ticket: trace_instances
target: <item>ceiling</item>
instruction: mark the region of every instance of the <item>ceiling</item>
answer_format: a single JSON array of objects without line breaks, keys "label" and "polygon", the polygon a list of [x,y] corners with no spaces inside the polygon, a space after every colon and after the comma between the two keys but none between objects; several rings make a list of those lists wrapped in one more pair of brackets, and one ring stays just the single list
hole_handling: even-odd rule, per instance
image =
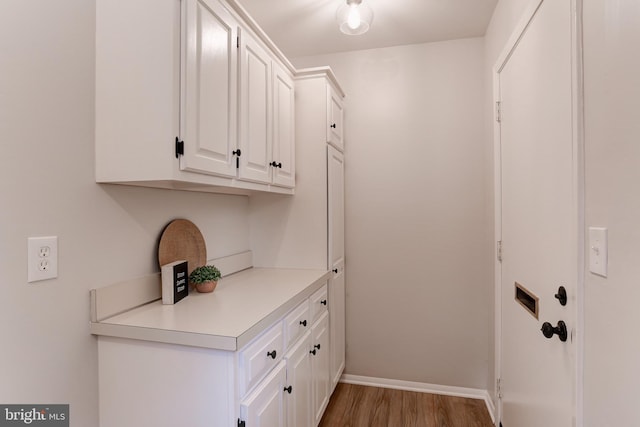
[{"label": "ceiling", "polygon": [[343,35],[339,30],[336,18],[336,10],[346,0],[237,0],[264,30],[288,58],[348,51],[483,36],[498,0],[362,0],[369,4],[374,13],[372,27],[366,34],[358,36]]}]

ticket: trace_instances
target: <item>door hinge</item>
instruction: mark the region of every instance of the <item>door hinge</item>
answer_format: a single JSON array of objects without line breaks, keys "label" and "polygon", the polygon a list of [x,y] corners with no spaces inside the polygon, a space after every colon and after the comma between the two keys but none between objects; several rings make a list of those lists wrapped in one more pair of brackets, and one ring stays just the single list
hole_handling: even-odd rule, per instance
[{"label": "door hinge", "polygon": [[497,260],[500,262],[502,262],[502,241],[500,240],[501,241],[497,241],[496,250]]},{"label": "door hinge", "polygon": [[239,159],[241,155],[241,149],[237,149],[232,151],[232,155],[235,155],[236,157],[236,168],[239,169]]},{"label": "door hinge", "polygon": [[501,101],[496,101],[496,109],[495,113],[496,119],[497,122],[501,122]]},{"label": "door hinge", "polygon": [[184,141],[181,140],[177,137],[176,136],[175,143],[175,154],[176,158],[179,158],[180,155],[184,155]]},{"label": "door hinge", "polygon": [[238,422],[237,426],[240,427],[246,427],[246,425],[245,421],[243,421],[239,419],[238,418]]},{"label": "door hinge", "polygon": [[501,384],[501,380],[499,377],[496,381],[496,394],[498,399],[501,399],[502,397]]}]

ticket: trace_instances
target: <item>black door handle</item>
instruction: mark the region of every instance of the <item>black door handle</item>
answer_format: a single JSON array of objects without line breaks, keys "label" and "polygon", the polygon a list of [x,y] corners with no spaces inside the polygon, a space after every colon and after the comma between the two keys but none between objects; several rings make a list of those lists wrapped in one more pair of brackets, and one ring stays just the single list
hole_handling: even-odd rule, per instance
[{"label": "black door handle", "polygon": [[273,349],[273,351],[267,353],[267,356],[273,358],[271,359],[275,359],[277,354],[275,349],[274,351]]},{"label": "black door handle", "polygon": [[552,338],[554,334],[557,334],[560,340],[563,342],[567,341],[568,334],[565,322],[560,319],[557,326],[553,327],[549,322],[545,322],[542,326],[541,330],[543,334],[546,338]]}]

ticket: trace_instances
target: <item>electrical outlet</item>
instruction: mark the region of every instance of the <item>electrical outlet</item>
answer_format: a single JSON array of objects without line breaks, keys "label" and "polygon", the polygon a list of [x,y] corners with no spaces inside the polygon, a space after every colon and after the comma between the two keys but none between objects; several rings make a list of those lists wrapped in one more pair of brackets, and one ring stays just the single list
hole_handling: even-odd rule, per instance
[{"label": "electrical outlet", "polygon": [[56,278],[57,274],[58,249],[57,240],[57,236],[50,236],[46,237],[32,237],[28,238],[28,282],[32,282]]}]

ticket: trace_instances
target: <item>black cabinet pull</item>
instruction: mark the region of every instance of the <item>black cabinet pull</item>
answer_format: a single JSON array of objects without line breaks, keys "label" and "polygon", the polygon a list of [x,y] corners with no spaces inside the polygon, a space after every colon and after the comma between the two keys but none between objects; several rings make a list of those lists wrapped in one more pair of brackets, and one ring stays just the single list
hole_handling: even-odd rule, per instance
[{"label": "black cabinet pull", "polygon": [[236,149],[238,150],[233,150],[232,153],[233,155],[237,156],[236,159],[236,168],[239,169],[239,158],[241,155],[241,149]]},{"label": "black cabinet pull", "polygon": [[279,162],[272,161],[269,165],[273,167],[282,168],[282,164],[283,163]]},{"label": "black cabinet pull", "polygon": [[307,320],[304,320],[299,322],[301,326],[302,325],[304,327],[308,326],[307,325]]},{"label": "black cabinet pull", "polygon": [[284,391],[288,392],[290,395],[292,392],[292,387],[290,384],[288,387],[284,387]]},{"label": "black cabinet pull", "polygon": [[337,274],[338,273],[338,269],[336,268],[335,267],[332,271]]},{"label": "black cabinet pull", "polygon": [[321,346],[320,344],[316,344],[315,346],[314,344],[314,348],[320,350]]},{"label": "black cabinet pull", "polygon": [[313,350],[310,351],[310,355],[311,354],[315,356],[317,352],[314,348]]},{"label": "black cabinet pull", "polygon": [[336,128],[336,124],[334,122],[330,127],[334,129]]},{"label": "black cabinet pull", "polygon": [[325,299],[323,300],[321,300],[320,303],[321,304],[326,306],[327,304],[327,300]]},{"label": "black cabinet pull", "polygon": [[271,359],[275,359],[277,354],[275,349],[274,351],[273,349],[273,351],[267,353],[267,356],[273,358]]}]

